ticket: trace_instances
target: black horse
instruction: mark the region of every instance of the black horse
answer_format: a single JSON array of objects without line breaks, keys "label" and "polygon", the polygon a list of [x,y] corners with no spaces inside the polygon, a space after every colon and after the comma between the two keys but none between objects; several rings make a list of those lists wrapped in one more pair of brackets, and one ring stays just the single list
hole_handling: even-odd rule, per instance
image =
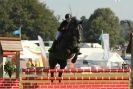
[{"label": "black horse", "polygon": [[[82,28],[81,25],[81,21],[79,21],[75,18],[73,17],[70,22],[68,26],[68,29],[66,33],[64,33],[59,41],[56,45],[55,47],[55,51],[49,53],[49,63],[50,69],[55,69],[56,65],[58,64],[60,65],[60,69],[64,69],[65,68],[67,64],[67,59],[71,56],[69,55],[75,54],[75,55],[72,60],[72,63],[75,63],[78,55],[79,50],[78,46],[80,41],[79,38],[80,40],[80,32]],[[59,77],[63,76],[62,75],[62,72],[60,72],[58,76]],[[51,77],[55,76],[54,75],[54,73],[51,73]]]}]

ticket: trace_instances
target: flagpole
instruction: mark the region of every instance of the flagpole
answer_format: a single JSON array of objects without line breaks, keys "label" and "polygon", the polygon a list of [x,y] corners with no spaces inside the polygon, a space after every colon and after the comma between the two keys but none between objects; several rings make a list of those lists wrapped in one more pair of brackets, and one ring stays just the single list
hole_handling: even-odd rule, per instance
[{"label": "flagpole", "polygon": [[19,35],[21,39],[21,31],[22,25],[20,25],[20,35]]},{"label": "flagpole", "polygon": [[101,41],[102,48],[104,48],[103,39],[103,31],[102,29]]},{"label": "flagpole", "polygon": [[20,28],[20,40],[21,38],[21,29],[22,25]]},{"label": "flagpole", "polygon": [[42,56],[43,66],[48,66],[48,59],[46,55],[46,53],[44,49],[45,49],[45,46],[43,40],[40,35],[38,35],[38,39],[41,51]]}]

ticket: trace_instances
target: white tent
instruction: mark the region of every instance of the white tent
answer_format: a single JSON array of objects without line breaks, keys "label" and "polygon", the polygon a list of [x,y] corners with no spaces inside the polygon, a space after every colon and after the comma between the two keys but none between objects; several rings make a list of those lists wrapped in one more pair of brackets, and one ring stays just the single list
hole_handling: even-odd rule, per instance
[{"label": "white tent", "polygon": [[31,41],[25,40],[23,40],[21,41],[23,50],[20,52],[20,58],[25,60],[21,61],[21,66],[22,68],[25,67],[28,60],[27,59],[31,58],[33,61],[33,63],[38,62],[39,65],[37,66],[42,67],[44,66],[43,63],[41,52],[41,50],[39,46],[33,42]]},{"label": "white tent", "polygon": [[120,56],[118,53],[110,53],[110,56],[109,61],[112,62],[124,62],[124,61]]},{"label": "white tent", "polygon": [[[99,62],[103,61],[101,62],[106,62],[106,67],[111,68],[121,67],[121,66],[124,61],[120,56],[119,54],[113,52],[109,52],[109,59],[108,60],[104,60],[103,56],[104,52],[104,50],[103,49],[99,47],[91,48],[85,47],[87,48],[83,47],[85,48],[81,48],[80,51],[82,54],[78,56],[78,60],[85,60],[98,62],[101,61]],[[103,66],[102,64],[101,66]]]},{"label": "white tent", "polygon": [[38,59],[38,57],[39,59],[41,55],[41,51],[39,47],[40,46],[38,46],[35,44],[29,41],[21,41],[23,50],[20,52],[20,58],[24,59],[31,58],[34,60]]},{"label": "white tent", "polygon": [[110,57],[108,61],[107,66],[110,68],[119,66],[120,68],[124,62],[125,64],[125,62],[118,53],[111,53],[110,51]]},{"label": "white tent", "polygon": [[80,51],[82,54],[78,56],[79,61],[80,59],[89,60],[102,60],[103,58],[103,49],[101,48],[80,48]]},{"label": "white tent", "polygon": [[85,48],[89,48],[93,46],[95,48],[102,48],[102,45],[101,45],[97,43],[83,43],[81,44],[82,46],[80,47]]}]

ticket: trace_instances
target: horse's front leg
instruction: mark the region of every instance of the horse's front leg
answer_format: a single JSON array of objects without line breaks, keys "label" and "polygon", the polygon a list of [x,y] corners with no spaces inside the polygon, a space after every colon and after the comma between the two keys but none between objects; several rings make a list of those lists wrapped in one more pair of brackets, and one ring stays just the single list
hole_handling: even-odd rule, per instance
[{"label": "horse's front leg", "polygon": [[[55,69],[55,67],[57,63],[56,61],[52,61],[57,59],[52,59],[54,60],[49,60],[49,63],[50,69]],[[54,71],[53,73],[52,71],[50,76],[53,77],[54,77]],[[53,82],[53,80],[50,81]]]},{"label": "horse's front leg", "polygon": [[[69,69],[74,68],[75,68],[75,64],[77,58],[75,57],[76,55],[76,53],[74,53],[70,55],[68,59],[69,67],[67,68],[71,68]],[[71,62],[74,60],[75,62]]]},{"label": "horse's front leg", "polygon": [[[54,72],[51,72],[51,77],[54,77]],[[52,84],[54,80],[51,80]],[[55,68],[50,68],[53,69]]]},{"label": "horse's front leg", "polygon": [[[61,62],[60,65],[60,69],[64,69],[66,67],[67,63],[67,58],[66,60]],[[58,77],[62,77],[62,72],[59,72],[59,73]],[[61,82],[61,80],[58,81]]]}]

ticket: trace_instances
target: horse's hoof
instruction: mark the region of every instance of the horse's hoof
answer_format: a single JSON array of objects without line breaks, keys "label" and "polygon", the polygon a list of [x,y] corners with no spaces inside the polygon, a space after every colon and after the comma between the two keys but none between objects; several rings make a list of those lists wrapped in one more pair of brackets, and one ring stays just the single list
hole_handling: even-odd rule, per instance
[{"label": "horse's hoof", "polygon": [[74,63],[76,62],[76,59],[72,59],[71,62]]},{"label": "horse's hoof", "polygon": [[53,83],[53,80],[51,80],[51,83]]},{"label": "horse's hoof", "polygon": [[59,83],[61,83],[61,80],[59,80]]}]

